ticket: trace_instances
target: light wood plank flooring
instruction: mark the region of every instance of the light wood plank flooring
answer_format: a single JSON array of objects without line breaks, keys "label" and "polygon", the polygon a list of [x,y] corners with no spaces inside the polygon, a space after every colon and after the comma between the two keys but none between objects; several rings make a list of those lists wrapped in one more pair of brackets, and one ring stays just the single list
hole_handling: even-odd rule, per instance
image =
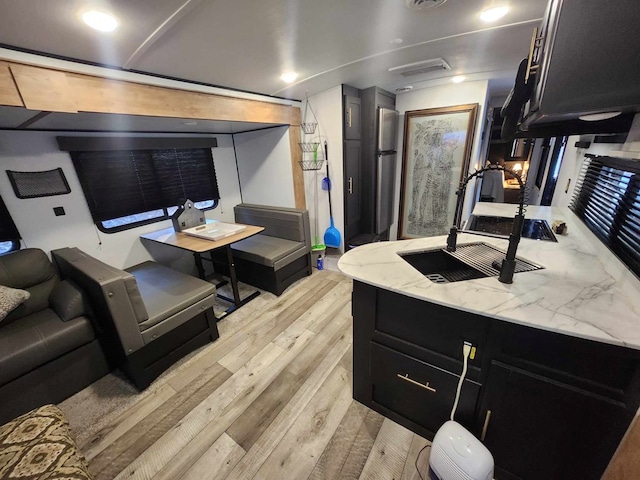
[{"label": "light wood plank flooring", "polygon": [[[165,383],[116,418],[81,445],[96,479],[194,480],[215,479],[396,479],[400,480],[419,479],[415,466],[416,457],[427,441],[352,399],[352,362],[351,281],[339,274],[325,270],[297,283],[277,299],[258,298],[219,323],[221,337],[167,378]],[[421,473],[426,478],[428,449],[419,457]]]}]

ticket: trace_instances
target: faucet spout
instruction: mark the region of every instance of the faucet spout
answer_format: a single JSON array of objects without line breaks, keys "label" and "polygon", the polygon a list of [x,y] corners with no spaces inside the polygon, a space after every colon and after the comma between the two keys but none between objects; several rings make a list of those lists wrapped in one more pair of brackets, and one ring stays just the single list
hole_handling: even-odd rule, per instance
[{"label": "faucet spout", "polygon": [[[461,210],[467,184],[473,178],[478,176],[486,171],[493,170],[501,170],[511,174],[517,179],[520,189],[518,211],[514,218],[512,230],[509,236],[509,244],[505,258],[500,265],[495,261],[493,267],[501,271],[498,278],[500,282],[509,284],[513,282],[513,276],[515,272],[516,262],[516,254],[522,232],[524,221],[524,184],[520,175],[514,171],[500,165],[491,165],[480,169],[467,176],[460,184],[459,188],[456,193],[458,197],[456,207],[456,219]],[[456,251],[457,235],[459,227],[456,220],[450,230],[447,240],[447,245],[446,250],[452,252]]]}]

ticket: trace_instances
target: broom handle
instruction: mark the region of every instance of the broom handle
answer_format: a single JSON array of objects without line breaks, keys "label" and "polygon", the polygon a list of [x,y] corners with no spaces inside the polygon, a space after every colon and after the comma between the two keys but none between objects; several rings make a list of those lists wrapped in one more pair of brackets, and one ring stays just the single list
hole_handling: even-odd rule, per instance
[{"label": "broom handle", "polygon": [[[328,149],[327,145],[327,141],[325,139],[324,146],[325,152],[325,156],[327,175],[328,183],[330,184],[329,168]],[[328,192],[329,201],[330,219],[333,220],[332,208],[331,197],[331,189],[329,189]]]}]

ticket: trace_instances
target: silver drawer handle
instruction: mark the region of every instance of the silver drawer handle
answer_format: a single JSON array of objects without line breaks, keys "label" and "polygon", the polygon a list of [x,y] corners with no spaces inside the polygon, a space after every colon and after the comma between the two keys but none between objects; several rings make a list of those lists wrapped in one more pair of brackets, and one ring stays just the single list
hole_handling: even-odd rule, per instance
[{"label": "silver drawer handle", "polygon": [[426,382],[426,384],[423,384],[414,380],[410,378],[409,378],[408,374],[403,375],[399,374],[397,374],[397,378],[398,377],[413,384],[430,391],[432,392],[436,392],[436,389],[433,388],[429,386],[429,382]]},{"label": "silver drawer handle", "polygon": [[487,410],[483,427],[480,440],[484,443],[486,436],[492,412],[490,411],[492,410]]}]

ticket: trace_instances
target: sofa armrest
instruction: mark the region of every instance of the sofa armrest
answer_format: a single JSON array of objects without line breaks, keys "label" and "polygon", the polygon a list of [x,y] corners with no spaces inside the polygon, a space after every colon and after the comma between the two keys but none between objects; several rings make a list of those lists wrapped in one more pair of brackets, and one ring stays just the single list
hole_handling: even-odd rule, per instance
[{"label": "sofa armrest", "polygon": [[139,326],[139,322],[148,319],[148,314],[143,304],[133,276],[126,272],[110,266],[76,248],[64,248],[50,252],[63,278],[70,279],[83,287],[90,299],[96,317],[107,328],[114,329],[124,350],[123,354],[128,355],[143,347],[144,343]]},{"label": "sofa armrest", "polygon": [[91,308],[86,294],[71,280],[64,280],[56,285],[50,295],[49,300],[50,306],[61,319],[66,322],[80,316],[90,316]]}]

